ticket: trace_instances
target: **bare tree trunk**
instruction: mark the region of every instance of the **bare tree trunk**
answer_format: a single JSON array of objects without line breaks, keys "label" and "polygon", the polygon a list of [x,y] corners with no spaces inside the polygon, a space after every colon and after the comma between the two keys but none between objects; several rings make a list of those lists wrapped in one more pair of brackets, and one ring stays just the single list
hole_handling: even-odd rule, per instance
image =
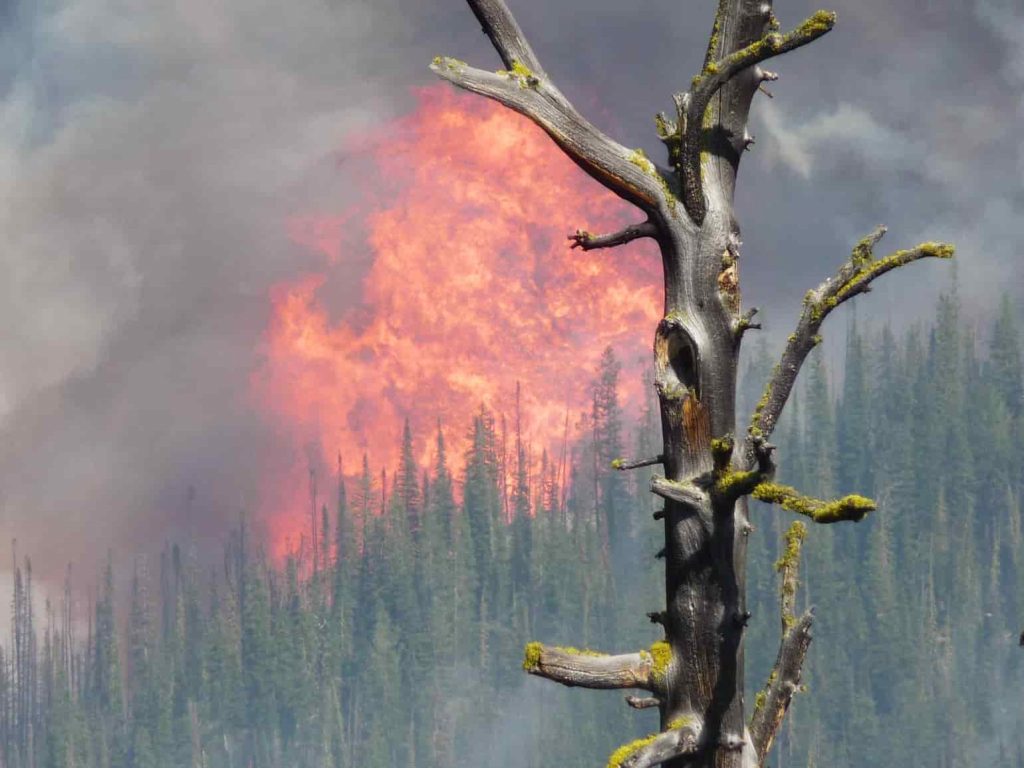
[{"label": "bare tree trunk", "polygon": [[664,509],[655,514],[665,526],[665,608],[648,615],[664,627],[664,640],[636,653],[605,656],[528,644],[524,666],[527,671],[573,687],[642,689],[653,695],[626,699],[634,708],[660,707],[661,732],[622,747],[608,760],[610,768],[639,768],[661,764],[677,767],[751,768],[763,764],[797,686],[810,637],[811,613],[797,618],[792,611],[802,527],[792,527],[781,566],[783,635],[775,671],[757,700],[749,726],[744,713],[743,640],[749,616],[745,599],[749,495],[824,523],[860,519],[875,506],[858,495],[832,501],[813,500],[774,482],[773,447],[767,443],[804,359],[818,342],[821,323],[837,305],[866,290],[876,276],[921,257],[951,257],[951,246],[929,243],[876,260],[872,251],[884,229],[861,240],[835,278],[808,293],[800,318],[741,444],[735,445],[737,362],[743,333],[754,327],[754,310],[742,313],[738,277],[742,243],[733,208],[736,175],[742,153],[754,143],[746,128],[751,102],[763,83],[778,78],[760,66],[763,61],[814,41],[832,29],[836,15],[820,10],[789,33],[782,33],[767,0],[719,0],[703,67],[688,91],[674,94],[675,116],[657,115],[656,129],[667,150],[670,168],[655,165],[642,151],[626,149],[591,125],[551,82],[503,0],[467,0],[504,63],[505,69],[490,73],[449,58],[436,58],[431,69],[459,87],[492,98],[535,121],[588,174],[646,214],[646,219],[619,232],[599,236],[580,229],[570,236],[572,248],[586,252],[652,237],[659,245],[664,266],[665,310],[654,339],[655,384],[660,405],[663,449],[659,457],[614,463],[620,470],[661,463],[665,474],[652,478],[651,491],[664,499]]}]

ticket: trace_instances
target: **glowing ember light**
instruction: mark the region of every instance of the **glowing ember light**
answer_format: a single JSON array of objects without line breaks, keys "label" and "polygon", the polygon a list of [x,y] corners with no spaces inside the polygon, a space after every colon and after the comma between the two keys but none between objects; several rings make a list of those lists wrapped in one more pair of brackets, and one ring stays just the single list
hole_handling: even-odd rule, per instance
[{"label": "glowing ember light", "polygon": [[[403,421],[410,418],[421,468],[432,462],[436,424],[443,422],[451,468],[460,468],[470,418],[482,405],[512,420],[516,382],[521,382],[524,434],[537,455],[543,447],[559,452],[567,414],[589,409],[591,385],[602,350],[612,344],[624,364],[621,395],[627,405],[641,400],[640,368],[662,308],[658,250],[649,240],[608,251],[571,251],[566,235],[577,227],[599,232],[616,230],[636,219],[637,213],[582,174],[537,127],[507,110],[440,86],[420,91],[418,110],[379,132],[388,139],[371,153],[379,174],[360,209],[329,217],[296,217],[288,224],[292,240],[324,255],[323,270],[274,286],[272,322],[266,333],[265,363],[251,379],[256,402],[293,441],[298,459],[285,484],[274,478],[276,489],[287,488],[290,499],[268,491],[261,514],[269,523],[276,551],[294,545],[311,520],[305,486],[310,460],[305,451],[315,445],[316,461],[330,468],[339,450],[352,472],[367,451],[372,467],[396,468]],[[331,280],[362,280],[359,306],[331,306]],[[354,221],[360,221],[366,236],[360,248],[342,244]]]}]

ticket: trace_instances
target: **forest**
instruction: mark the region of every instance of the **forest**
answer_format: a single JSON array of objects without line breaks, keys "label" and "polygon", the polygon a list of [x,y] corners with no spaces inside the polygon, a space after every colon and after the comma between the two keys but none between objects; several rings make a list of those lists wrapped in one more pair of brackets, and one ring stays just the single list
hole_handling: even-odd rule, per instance
[{"label": "forest", "polygon": [[[462,457],[445,452],[445,425],[439,423],[431,466],[417,466],[409,426],[401,436],[401,466],[383,473],[366,457],[343,457],[359,471],[337,476],[337,497],[317,511],[319,548],[306,547],[280,564],[268,557],[256,528],[243,518],[225,537],[222,563],[200,563],[191,542],[168,543],[158,560],[115,551],[98,577],[77,572],[37,616],[31,563],[24,559],[16,569],[10,633],[0,653],[0,764],[6,768],[425,768],[485,765],[509,768],[602,766],[625,733],[656,730],[656,715],[627,708],[621,693],[584,694],[529,678],[522,671],[524,638],[613,649],[649,646],[660,629],[642,617],[662,580],[655,498],[647,491],[650,469],[616,472],[615,459],[655,454],[656,401],[628,417],[618,399],[621,366],[609,348],[593,376],[591,409],[576,415],[575,438],[566,448],[528,446],[517,412],[473,411],[470,450]],[[940,298],[931,322],[900,333],[853,315],[835,371],[818,348],[776,435],[783,458],[779,479],[824,497],[855,491],[877,498],[880,509],[861,523],[813,527],[805,543],[800,600],[817,608],[804,683],[770,761],[774,766],[1024,766],[1024,738],[1019,732],[1023,654],[1016,642],[1024,623],[1024,552],[1021,514],[1024,474],[1024,381],[1018,315],[1006,297],[981,324],[966,317],[954,288]],[[779,586],[774,568],[789,521],[785,512],[752,505],[748,702],[765,680],[777,649]],[[750,414],[775,358],[767,344],[754,342],[742,375],[740,417]],[[91,594],[87,618],[71,609]]]}]

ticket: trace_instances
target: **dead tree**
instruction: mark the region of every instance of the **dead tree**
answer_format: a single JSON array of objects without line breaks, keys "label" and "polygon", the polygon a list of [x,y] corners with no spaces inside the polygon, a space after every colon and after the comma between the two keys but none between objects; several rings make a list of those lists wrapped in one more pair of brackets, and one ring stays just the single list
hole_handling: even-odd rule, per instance
[{"label": "dead tree", "polygon": [[665,523],[665,607],[649,616],[664,626],[664,639],[648,649],[621,655],[599,655],[529,643],[524,664],[527,671],[569,686],[644,690],[648,696],[626,698],[633,707],[659,707],[661,731],[617,750],[609,761],[610,768],[639,768],[656,765],[728,768],[762,766],[799,682],[813,617],[793,614],[801,527],[791,528],[782,560],[782,637],[776,667],[747,720],[744,710],[744,630],[749,618],[745,602],[747,539],[752,530],[745,501],[750,495],[822,523],[861,520],[875,505],[860,495],[829,501],[811,499],[774,482],[773,447],[768,442],[804,360],[821,339],[819,331],[828,314],[888,271],[925,257],[950,258],[952,246],[930,242],[877,259],[873,249],[885,231],[881,227],[858,243],[835,276],[807,293],[799,319],[742,439],[734,442],[737,363],[743,333],[755,326],[755,310],[742,311],[738,279],[742,243],[733,208],[735,179],[742,154],[754,142],[746,127],[751,102],[764,83],[778,78],[762,66],[767,60],[810,43],[833,29],[835,14],[820,10],[790,31],[782,32],[768,0],[719,0],[704,63],[687,90],[675,94],[673,114],[657,114],[654,125],[667,150],[667,168],[613,140],[584,118],[552,82],[503,0],[467,0],[505,66],[493,73],[451,58],[435,58],[432,71],[457,86],[497,101],[537,123],[580,168],[643,213],[644,220],[613,234],[593,234],[581,229],[570,235],[571,247],[587,252],[650,237],[659,245],[664,267],[665,311],[654,339],[655,384],[660,404],[663,450],[657,458],[615,462],[621,469],[659,463],[665,471],[652,482],[651,491],[664,499],[664,510],[655,515]]}]

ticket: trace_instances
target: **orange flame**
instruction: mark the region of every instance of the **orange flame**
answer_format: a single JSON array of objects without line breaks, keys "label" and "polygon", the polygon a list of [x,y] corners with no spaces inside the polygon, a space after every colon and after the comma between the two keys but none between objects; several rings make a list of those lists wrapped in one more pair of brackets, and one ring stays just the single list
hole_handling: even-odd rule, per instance
[{"label": "orange flame", "polygon": [[[298,455],[310,444],[328,467],[339,449],[353,469],[366,451],[373,466],[396,467],[403,420],[409,417],[421,466],[432,460],[434,433],[440,418],[454,466],[460,465],[470,416],[482,405],[511,418],[516,382],[521,382],[524,436],[534,448],[561,449],[566,415],[589,407],[591,383],[602,351],[611,344],[624,362],[621,395],[627,404],[641,401],[640,366],[648,359],[649,340],[661,313],[659,256],[649,240],[608,251],[570,251],[567,233],[578,227],[598,232],[613,231],[637,219],[637,213],[584,175],[532,122],[488,102],[440,86],[420,91],[417,111],[380,130],[387,139],[370,153],[377,171],[361,207],[336,216],[298,216],[289,222],[291,239],[324,255],[323,270],[274,286],[272,322],[266,333],[266,363],[251,380],[258,404],[289,434]],[[304,490],[310,457],[290,467],[289,500],[268,495],[266,512],[275,549],[308,527],[310,518]],[[332,307],[329,286],[361,280],[359,306]],[[355,221],[365,227],[365,242],[346,246]]]}]

